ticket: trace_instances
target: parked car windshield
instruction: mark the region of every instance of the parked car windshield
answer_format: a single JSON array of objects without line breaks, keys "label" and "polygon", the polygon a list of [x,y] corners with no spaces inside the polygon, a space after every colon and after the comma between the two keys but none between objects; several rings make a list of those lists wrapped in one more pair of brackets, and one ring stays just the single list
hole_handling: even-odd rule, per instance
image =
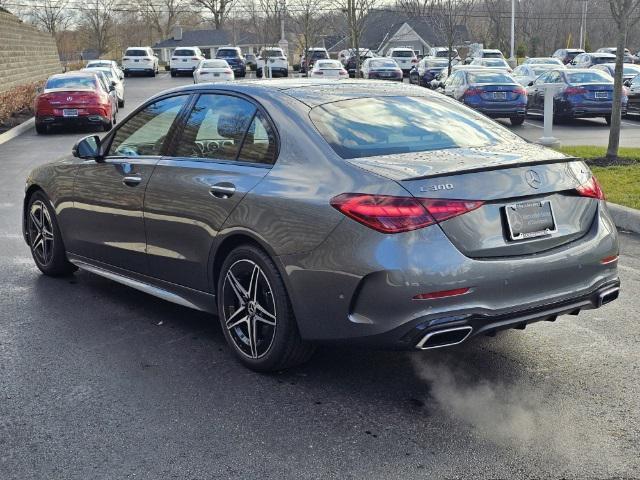
[{"label": "parked car windshield", "polygon": [[[449,54],[450,53],[446,50],[441,50],[443,51],[438,51],[435,56],[438,57],[444,57],[448,58]],[[458,54],[457,50],[452,50],[451,56],[455,58]]]},{"label": "parked car windshield", "polygon": [[488,119],[461,105],[457,105],[446,99],[418,97],[392,96],[388,97],[364,98],[339,101],[317,106],[310,112],[310,118],[323,137],[340,156],[345,159],[401,153],[485,146],[512,139],[512,134]]},{"label": "parked car windshield", "polygon": [[392,56],[395,57],[403,58],[406,57],[413,57],[414,55],[415,54],[411,51],[397,50],[392,52]]},{"label": "parked car windshield", "polygon": [[467,75],[468,83],[473,84],[493,84],[510,83],[514,83],[512,78],[505,74],[498,72],[477,72],[471,73],[470,71]]},{"label": "parked car windshield", "polygon": [[318,59],[329,58],[326,52],[324,51],[313,51],[310,56],[311,56],[312,59]]},{"label": "parked car windshield", "polygon": [[83,90],[96,88],[96,81],[94,77],[88,75],[86,76],[75,76],[51,78],[46,83],[45,89],[58,89],[62,88],[70,90],[75,89]]},{"label": "parked car windshield", "polygon": [[377,60],[371,60],[370,63],[370,68],[394,68],[392,69],[398,68],[398,66],[396,62],[392,60],[379,60],[375,59]]},{"label": "parked car windshield", "polygon": [[195,51],[190,49],[177,49],[173,52],[173,56],[195,56]]},{"label": "parked car windshield", "polygon": [[487,59],[482,59],[482,64],[489,67],[503,67],[508,66],[508,65],[505,60],[498,58],[491,58]]},{"label": "parked car windshield", "polygon": [[429,60],[425,62],[425,66],[428,68],[440,68],[447,67],[448,65],[448,59],[443,59],[445,60]]},{"label": "parked car windshield", "polygon": [[125,54],[125,56],[129,56],[138,57],[148,56],[148,52],[145,50],[138,49],[135,49],[131,50],[127,50]]},{"label": "parked car windshield", "polygon": [[600,71],[594,70],[595,71],[583,72],[569,72],[565,75],[567,75],[568,82],[572,84],[591,83],[612,83],[612,78],[608,75]]}]

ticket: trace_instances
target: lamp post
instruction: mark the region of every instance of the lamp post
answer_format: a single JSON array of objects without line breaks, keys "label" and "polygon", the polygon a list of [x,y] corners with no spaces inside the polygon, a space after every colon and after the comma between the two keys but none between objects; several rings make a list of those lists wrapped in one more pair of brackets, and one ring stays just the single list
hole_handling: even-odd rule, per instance
[{"label": "lamp post", "polygon": [[515,66],[516,61],[515,54],[515,0],[511,0],[511,36],[510,41],[511,39],[510,61],[514,63],[511,67]]},{"label": "lamp post", "polygon": [[583,0],[581,16],[580,32],[579,43],[579,48],[584,50],[586,43],[586,28],[587,12],[588,0]]}]

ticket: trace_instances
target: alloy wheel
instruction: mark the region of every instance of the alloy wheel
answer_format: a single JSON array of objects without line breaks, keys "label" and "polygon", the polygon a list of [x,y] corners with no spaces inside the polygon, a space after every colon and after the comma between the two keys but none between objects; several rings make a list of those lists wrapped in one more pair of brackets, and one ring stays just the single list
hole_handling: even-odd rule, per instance
[{"label": "alloy wheel", "polygon": [[273,291],[270,283],[261,267],[251,260],[241,259],[232,264],[226,272],[222,290],[224,325],[227,329],[234,344],[241,353],[249,358],[256,359],[263,357],[269,350],[274,340],[277,326],[275,301]]},{"label": "alloy wheel", "polygon": [[50,263],[54,252],[54,243],[53,224],[49,212],[44,204],[41,200],[37,200],[32,203],[29,211],[28,230],[31,248],[34,255],[41,264],[46,265]]}]

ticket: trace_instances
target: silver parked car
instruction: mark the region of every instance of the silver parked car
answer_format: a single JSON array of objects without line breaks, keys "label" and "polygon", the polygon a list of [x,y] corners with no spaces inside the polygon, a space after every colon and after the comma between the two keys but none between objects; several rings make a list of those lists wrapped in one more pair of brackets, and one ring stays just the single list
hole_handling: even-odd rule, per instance
[{"label": "silver parked car", "polygon": [[523,328],[529,323],[600,306],[615,299],[619,292],[617,234],[598,183],[583,161],[526,142],[488,118],[443,95],[409,85],[357,81],[329,82],[282,80],[276,81],[194,85],[166,91],[148,100],[103,138],[88,136],[77,143],[70,157],[34,169],[27,178],[24,206],[24,235],[37,266],[47,275],[70,274],[78,267],[173,302],[217,314],[230,348],[245,365],[259,371],[279,370],[307,360],[317,342],[342,341],[418,349],[443,347],[506,328]]}]

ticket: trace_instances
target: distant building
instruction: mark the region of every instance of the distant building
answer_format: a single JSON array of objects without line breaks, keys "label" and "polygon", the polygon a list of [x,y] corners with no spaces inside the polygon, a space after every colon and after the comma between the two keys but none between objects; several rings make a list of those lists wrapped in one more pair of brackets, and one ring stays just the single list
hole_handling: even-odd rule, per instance
[{"label": "distant building", "polygon": [[235,46],[240,47],[243,53],[256,53],[259,49],[259,45],[255,34],[247,32],[235,32],[224,30],[217,30],[211,29],[183,31],[182,27],[178,26],[174,28],[172,37],[161,41],[152,46],[161,61],[168,62],[174,49],[181,47],[186,47],[195,46],[200,48],[204,55],[208,58],[214,57],[218,48],[224,46]]},{"label": "distant building", "polygon": [[[401,11],[375,10],[368,15],[359,43],[360,48],[367,48],[382,55],[386,54],[387,50],[394,47],[409,47],[423,54],[427,53],[431,47],[446,46],[446,34],[439,29],[432,20],[427,17],[410,17]],[[469,42],[469,34],[465,25],[456,26],[454,44],[459,45]],[[329,51],[335,53],[351,47],[350,37],[346,36],[330,46]]]}]

